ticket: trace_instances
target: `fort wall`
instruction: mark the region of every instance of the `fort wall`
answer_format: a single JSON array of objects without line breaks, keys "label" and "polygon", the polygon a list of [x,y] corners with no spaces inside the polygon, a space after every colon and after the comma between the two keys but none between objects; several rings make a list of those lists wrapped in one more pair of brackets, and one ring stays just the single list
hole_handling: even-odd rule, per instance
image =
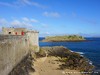
[{"label": "fort wall", "polygon": [[27,36],[13,36],[9,35],[11,36],[7,35],[0,35],[0,75],[6,75],[10,74],[8,73],[12,71],[11,70],[26,56],[27,56],[27,55],[29,52],[29,42]]},{"label": "fort wall", "polygon": [[39,38],[38,33],[40,32],[34,31],[28,31],[26,34],[29,40],[29,43],[30,49],[36,52],[40,51],[39,50],[39,40],[38,36]]},{"label": "fort wall", "polygon": [[26,57],[30,51],[33,52],[38,52],[39,50],[39,43],[38,39],[39,41],[38,34],[40,32],[34,31],[28,31],[27,29],[23,28],[2,28],[2,33],[4,34],[0,35],[0,75],[8,75],[17,64],[20,63],[21,60],[25,58],[23,57]]}]

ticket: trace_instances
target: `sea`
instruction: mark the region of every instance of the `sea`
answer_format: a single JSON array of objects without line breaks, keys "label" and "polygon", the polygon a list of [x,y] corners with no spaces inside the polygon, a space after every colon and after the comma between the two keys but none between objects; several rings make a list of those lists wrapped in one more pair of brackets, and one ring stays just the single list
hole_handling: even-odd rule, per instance
[{"label": "sea", "polygon": [[40,47],[48,46],[52,47],[53,46],[63,46],[71,50],[72,51],[76,52],[85,57],[89,59],[90,60],[90,64],[96,65],[95,66],[96,68],[95,69],[100,71],[100,38],[93,38],[91,37],[87,38],[86,37],[87,41],[79,42],[41,42],[41,40],[46,39],[44,37],[40,37],[39,40],[40,42],[39,43]]}]

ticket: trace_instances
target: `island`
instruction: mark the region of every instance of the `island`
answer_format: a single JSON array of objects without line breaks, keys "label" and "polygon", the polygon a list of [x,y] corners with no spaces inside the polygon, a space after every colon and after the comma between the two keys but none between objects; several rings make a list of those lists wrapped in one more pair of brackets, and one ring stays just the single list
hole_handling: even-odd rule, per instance
[{"label": "island", "polygon": [[86,40],[83,36],[77,35],[66,35],[62,36],[47,36],[44,40],[43,38],[42,42],[73,42],[86,41]]}]

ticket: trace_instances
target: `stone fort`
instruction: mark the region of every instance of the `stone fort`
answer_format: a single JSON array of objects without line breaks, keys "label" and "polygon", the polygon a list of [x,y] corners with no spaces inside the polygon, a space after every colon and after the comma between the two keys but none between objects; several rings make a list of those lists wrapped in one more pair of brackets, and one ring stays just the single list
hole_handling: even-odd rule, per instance
[{"label": "stone fort", "polygon": [[29,30],[25,28],[4,28],[3,26],[2,31],[2,35],[0,35],[0,75],[8,75],[17,64],[21,62],[21,60],[22,60],[28,55],[31,50],[34,52],[38,52],[39,50],[38,34],[39,32],[37,31]]}]

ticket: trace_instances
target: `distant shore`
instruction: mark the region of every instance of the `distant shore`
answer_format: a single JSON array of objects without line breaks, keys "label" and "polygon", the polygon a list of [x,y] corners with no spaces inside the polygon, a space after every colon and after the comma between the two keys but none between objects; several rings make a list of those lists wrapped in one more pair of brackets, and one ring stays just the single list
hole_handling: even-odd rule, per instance
[{"label": "distant shore", "polygon": [[64,36],[49,36],[42,40],[42,42],[80,42],[89,41],[84,38],[84,37],[77,35],[68,35]]},{"label": "distant shore", "polygon": [[[45,39],[40,42],[79,42],[90,41],[90,40],[63,40],[65,41],[60,40],[56,41],[52,40],[47,40]],[[91,40],[91,41],[92,41],[93,40]]]}]

